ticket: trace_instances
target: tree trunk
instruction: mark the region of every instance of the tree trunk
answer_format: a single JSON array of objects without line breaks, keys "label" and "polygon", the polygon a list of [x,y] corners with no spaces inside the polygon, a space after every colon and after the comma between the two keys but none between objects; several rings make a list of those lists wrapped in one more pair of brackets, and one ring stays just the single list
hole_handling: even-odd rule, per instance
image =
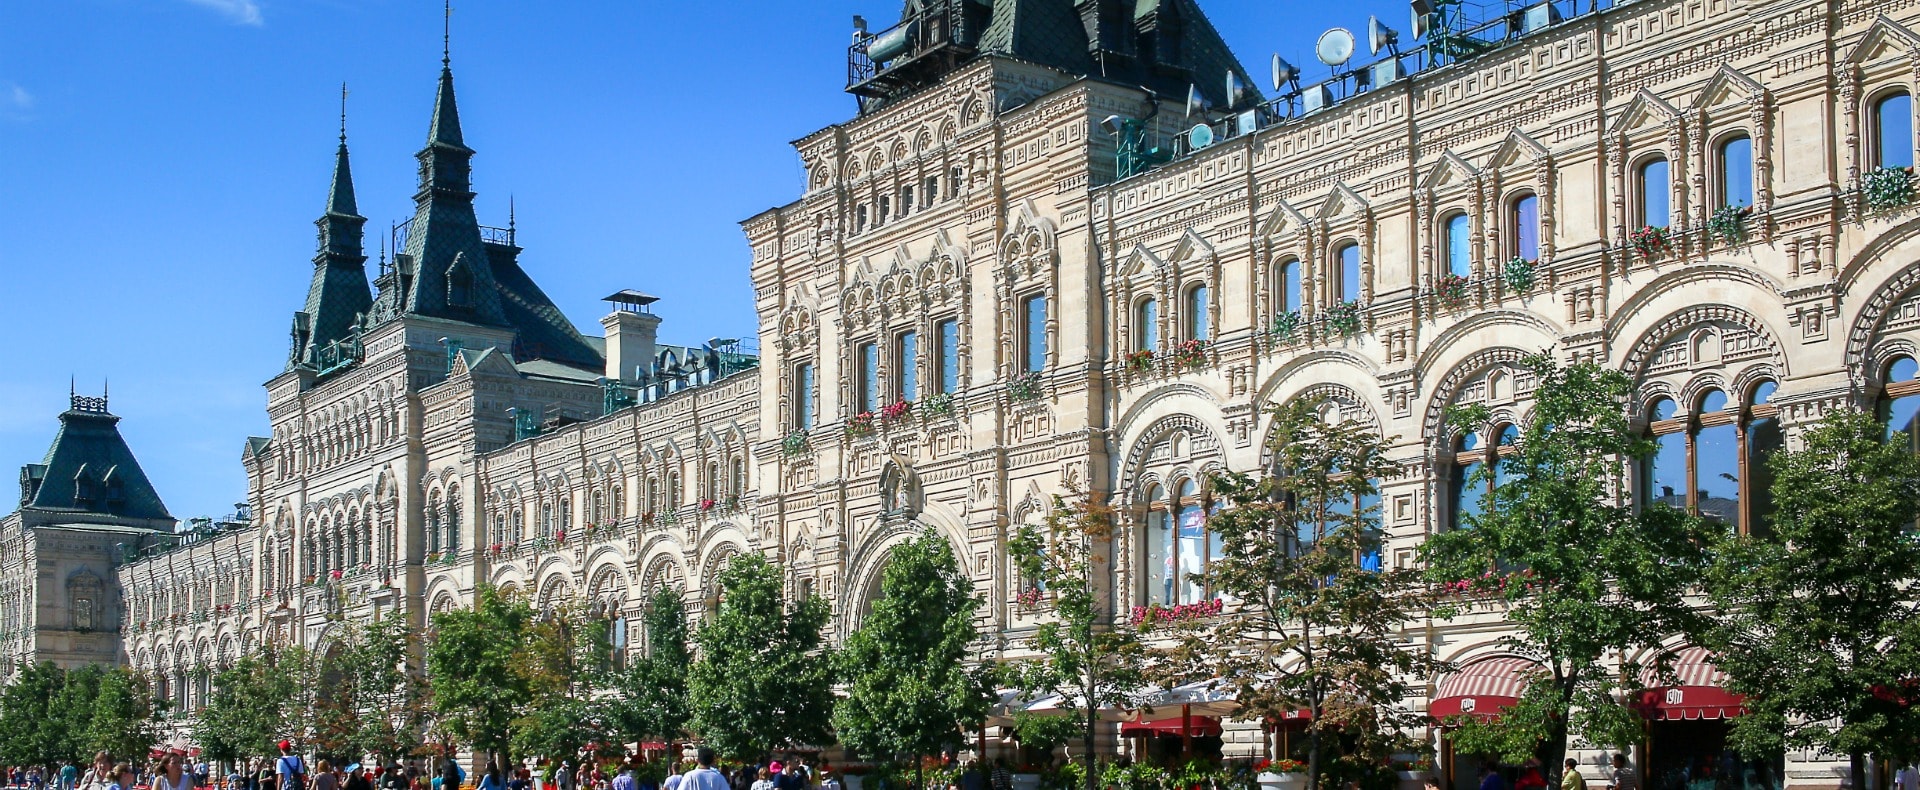
[{"label": "tree trunk", "polygon": [[1086,727],[1083,739],[1083,757],[1085,773],[1084,787],[1088,790],[1097,790],[1098,779],[1095,772],[1096,760],[1094,752],[1095,744],[1095,729],[1097,721],[1097,709],[1089,692],[1087,699],[1087,718]]},{"label": "tree trunk", "polygon": [[1849,761],[1851,790],[1866,790],[1866,770],[1864,753],[1856,750],[1849,754]]}]

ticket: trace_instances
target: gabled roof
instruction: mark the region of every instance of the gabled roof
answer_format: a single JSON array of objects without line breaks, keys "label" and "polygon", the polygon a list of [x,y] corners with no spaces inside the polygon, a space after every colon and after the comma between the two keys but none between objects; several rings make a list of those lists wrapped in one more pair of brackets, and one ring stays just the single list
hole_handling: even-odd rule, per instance
[{"label": "gabled roof", "polygon": [[172,518],[117,428],[119,418],[107,412],[105,399],[74,397],[73,407],[59,416],[60,429],[42,463],[22,468],[22,509],[94,513],[136,519],[168,520]]}]

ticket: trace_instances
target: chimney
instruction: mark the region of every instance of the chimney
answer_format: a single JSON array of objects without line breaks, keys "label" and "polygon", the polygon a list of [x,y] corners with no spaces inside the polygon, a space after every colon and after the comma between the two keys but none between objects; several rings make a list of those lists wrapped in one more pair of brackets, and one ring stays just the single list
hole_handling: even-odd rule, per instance
[{"label": "chimney", "polygon": [[615,305],[613,312],[602,318],[606,348],[606,378],[630,384],[636,383],[642,375],[650,375],[656,351],[657,329],[662,319],[652,313],[650,307],[658,298],[632,290],[624,290],[603,299]]}]

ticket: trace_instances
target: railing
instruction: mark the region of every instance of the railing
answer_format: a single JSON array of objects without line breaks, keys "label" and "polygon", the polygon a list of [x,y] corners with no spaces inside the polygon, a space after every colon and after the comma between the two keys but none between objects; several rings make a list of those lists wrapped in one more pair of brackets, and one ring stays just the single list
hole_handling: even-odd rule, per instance
[{"label": "railing", "polygon": [[926,56],[947,51],[956,58],[972,53],[972,24],[981,13],[969,9],[976,4],[962,0],[926,3],[929,7],[877,33],[858,32],[849,48],[847,90],[859,95],[882,96],[908,82],[894,83],[883,78]]},{"label": "railing", "polygon": [[324,376],[351,366],[361,361],[364,357],[364,347],[357,332],[347,338],[329,343],[314,350],[311,363],[317,376]]},{"label": "railing", "polygon": [[[513,227],[503,228],[480,225],[479,230],[481,240],[485,243],[506,246],[516,246],[516,231]],[[390,234],[391,249],[396,253],[404,251],[411,234],[416,217],[407,220],[392,226]]]}]

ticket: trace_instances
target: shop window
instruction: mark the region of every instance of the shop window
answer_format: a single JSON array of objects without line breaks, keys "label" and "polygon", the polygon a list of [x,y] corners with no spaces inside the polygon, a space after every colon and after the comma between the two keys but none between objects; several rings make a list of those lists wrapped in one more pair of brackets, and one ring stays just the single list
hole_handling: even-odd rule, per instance
[{"label": "shop window", "polygon": [[1165,606],[1202,602],[1211,598],[1203,576],[1211,560],[1223,550],[1218,538],[1206,528],[1206,509],[1195,481],[1188,479],[1178,483],[1176,496],[1169,497],[1166,488],[1155,485],[1151,491],[1144,528],[1146,549],[1146,602]]},{"label": "shop window", "polygon": [[1766,529],[1771,517],[1770,474],[1765,461],[1784,446],[1784,439],[1771,398],[1776,385],[1764,381],[1747,392],[1751,404],[1745,409],[1719,388],[1700,393],[1690,414],[1680,415],[1674,401],[1662,397],[1649,406],[1649,430],[1655,445],[1654,453],[1642,461],[1640,501],[1643,507],[1658,504],[1687,510],[1747,533]]},{"label": "shop window", "polygon": [[1663,228],[1671,225],[1671,194],[1670,163],[1663,157],[1655,157],[1642,163],[1637,170],[1638,202],[1640,225]]},{"label": "shop window", "polygon": [[1493,491],[1509,479],[1501,460],[1516,451],[1519,439],[1519,428],[1511,424],[1501,424],[1488,431],[1494,439],[1489,443],[1481,432],[1471,431],[1462,434],[1455,441],[1452,463],[1449,503],[1449,529],[1469,529],[1472,519],[1485,514]]},{"label": "shop window", "polygon": [[1752,139],[1743,133],[1726,139],[1719,145],[1717,159],[1717,176],[1719,192],[1719,207],[1749,207],[1753,205],[1754,180],[1752,146]]},{"label": "shop window", "polygon": [[1450,216],[1445,223],[1445,242],[1447,266],[1448,273],[1454,276],[1465,278],[1470,276],[1472,271],[1470,226],[1470,219],[1465,213],[1457,213]]},{"label": "shop window", "polygon": [[1159,313],[1156,299],[1149,297],[1140,301],[1135,308],[1134,347],[1136,351],[1156,351],[1159,346]]},{"label": "shop window", "polygon": [[1513,256],[1528,261],[1537,261],[1540,256],[1541,227],[1539,198],[1534,193],[1523,193],[1511,202],[1510,218],[1512,229]]},{"label": "shop window", "polygon": [[1910,94],[1903,90],[1884,95],[1875,102],[1873,109],[1873,163],[1875,167],[1894,168],[1913,167],[1915,142],[1912,99]]}]

